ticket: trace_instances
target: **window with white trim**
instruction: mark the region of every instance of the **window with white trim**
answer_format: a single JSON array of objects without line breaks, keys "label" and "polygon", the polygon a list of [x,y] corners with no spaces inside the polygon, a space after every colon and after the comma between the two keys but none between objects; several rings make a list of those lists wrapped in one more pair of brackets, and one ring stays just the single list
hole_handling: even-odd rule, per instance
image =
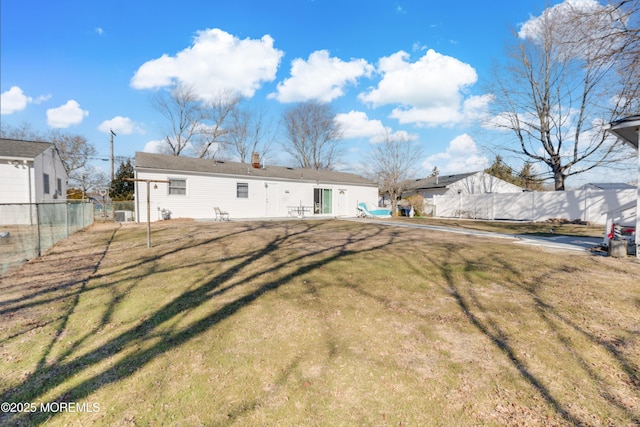
[{"label": "window with white trim", "polygon": [[249,194],[248,187],[248,183],[237,182],[237,198],[248,198]]},{"label": "window with white trim", "polygon": [[169,181],[168,190],[168,194],[171,195],[186,195],[186,179],[171,179],[170,177]]},{"label": "window with white trim", "polygon": [[43,176],[43,193],[46,194],[50,194],[50,187],[49,174],[44,173]]}]

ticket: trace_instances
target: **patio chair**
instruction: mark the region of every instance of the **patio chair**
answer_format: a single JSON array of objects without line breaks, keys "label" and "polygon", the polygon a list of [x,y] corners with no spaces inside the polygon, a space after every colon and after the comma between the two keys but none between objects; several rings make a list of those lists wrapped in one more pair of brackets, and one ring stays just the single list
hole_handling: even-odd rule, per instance
[{"label": "patio chair", "polygon": [[229,214],[228,212],[223,211],[218,207],[214,207],[214,209],[216,217],[216,221],[224,221],[222,220],[230,221]]}]

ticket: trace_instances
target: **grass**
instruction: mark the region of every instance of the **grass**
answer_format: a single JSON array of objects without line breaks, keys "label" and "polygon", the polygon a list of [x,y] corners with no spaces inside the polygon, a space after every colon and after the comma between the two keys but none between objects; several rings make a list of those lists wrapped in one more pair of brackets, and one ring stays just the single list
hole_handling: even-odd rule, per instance
[{"label": "grass", "polygon": [[[539,236],[564,235],[580,237],[593,237],[602,238],[604,234],[604,225],[587,225],[571,223],[529,222],[501,221],[467,220],[469,219],[449,219],[425,217],[413,218],[399,217],[393,219],[399,221],[448,227],[458,227],[467,229],[512,234],[535,235]],[[549,232],[553,228],[553,233]]]},{"label": "grass", "polygon": [[344,221],[241,222],[206,224],[187,221],[166,221],[153,224],[153,248],[146,249],[146,225],[97,224],[60,243],[47,255],[0,279],[0,398],[3,402],[74,402],[99,405],[98,412],[0,413],[0,425],[430,425],[630,425],[640,422],[640,264],[634,259],[617,259],[543,251],[503,241]]}]

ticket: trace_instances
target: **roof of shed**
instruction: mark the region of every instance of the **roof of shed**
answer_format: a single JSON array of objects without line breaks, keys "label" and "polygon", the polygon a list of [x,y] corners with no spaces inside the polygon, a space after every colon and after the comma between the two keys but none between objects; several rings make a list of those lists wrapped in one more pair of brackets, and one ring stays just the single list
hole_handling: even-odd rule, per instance
[{"label": "roof of shed", "polygon": [[639,148],[639,139],[640,119],[640,115],[633,115],[611,123],[605,126],[605,128],[613,133],[625,142],[637,149]]},{"label": "roof of shed", "polygon": [[135,161],[135,166],[137,170],[145,169],[192,173],[200,173],[252,177],[271,179],[280,179],[292,181],[316,181],[373,186],[378,186],[373,181],[355,174],[335,171],[284,167],[267,165],[260,168],[253,168],[250,163],[245,163],[221,161],[142,152],[136,152]]},{"label": "roof of shed", "polygon": [[456,182],[464,179],[470,176],[477,174],[479,172],[470,172],[472,173],[467,173],[451,175],[443,175],[435,176],[419,179],[409,183],[409,188],[407,189],[413,190],[426,189],[441,188],[445,188],[450,185]]},{"label": "roof of shed", "polygon": [[29,159],[33,159],[46,150],[55,144],[44,142],[40,142],[26,141],[11,139],[0,138],[0,157],[8,158]]},{"label": "roof of shed", "polygon": [[633,185],[628,183],[588,183],[584,185],[581,188],[590,187],[596,188],[602,190],[616,190],[633,189],[637,188]]}]

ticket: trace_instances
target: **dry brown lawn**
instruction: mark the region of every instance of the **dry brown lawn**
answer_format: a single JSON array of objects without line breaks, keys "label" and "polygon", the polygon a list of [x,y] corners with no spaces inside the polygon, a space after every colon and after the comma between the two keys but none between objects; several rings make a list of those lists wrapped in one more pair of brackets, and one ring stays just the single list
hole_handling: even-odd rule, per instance
[{"label": "dry brown lawn", "polygon": [[283,425],[395,425],[637,425],[640,421],[640,263],[634,259],[618,259],[563,252],[548,252],[507,241],[344,221],[287,221],[212,223],[172,220],[152,224],[152,249],[146,248],[146,225],[97,224],[56,245],[50,252],[0,279],[0,402],[10,403],[0,415],[0,425]]}]

